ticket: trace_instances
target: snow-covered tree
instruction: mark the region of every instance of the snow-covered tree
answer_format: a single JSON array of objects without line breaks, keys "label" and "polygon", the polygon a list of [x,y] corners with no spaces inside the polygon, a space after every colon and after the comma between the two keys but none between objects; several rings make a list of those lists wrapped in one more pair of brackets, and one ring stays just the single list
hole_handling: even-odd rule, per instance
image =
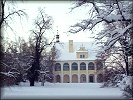
[{"label": "snow-covered tree", "polygon": [[[131,67],[132,66],[133,66],[133,23],[132,15],[133,17],[133,11],[132,7],[133,3],[132,1],[116,0],[110,0],[112,1],[106,0],[102,0],[104,1],[98,0],[79,0],[76,2],[76,6],[72,8],[72,10],[78,7],[86,6],[86,9],[88,6],[89,10],[89,13],[88,11],[89,17],[86,19],[84,19],[80,22],[79,22],[72,26],[69,32],[74,33],[81,32],[79,31],[90,30],[94,32],[91,33],[95,33],[94,30],[95,30],[98,25],[102,25],[103,27],[98,34],[94,37],[97,41],[98,44],[101,44],[101,50],[98,54],[98,55],[100,58],[105,60],[105,65],[108,67],[116,68],[115,69],[115,71],[120,71],[120,70],[126,74],[128,76],[132,75],[132,72],[129,71]],[[131,58],[131,62],[130,63],[129,58]],[[107,61],[108,63],[107,65],[106,63]],[[120,67],[118,68],[115,67]]]},{"label": "snow-covered tree", "polygon": [[39,72],[40,74],[40,79],[42,83],[41,85],[44,86],[44,84],[46,81],[51,82],[55,81],[54,80],[54,72],[53,74],[54,70],[53,72],[54,66],[53,68],[54,62],[54,60],[59,57],[59,50],[54,47],[56,46],[53,46],[50,51],[46,53],[42,56],[42,61],[41,59],[40,66],[41,68]]},{"label": "snow-covered tree", "polygon": [[117,51],[119,49],[121,49],[123,52],[125,63],[126,74],[129,75],[128,56],[133,56],[133,38],[132,31],[133,27],[132,22],[132,12],[133,14],[132,6],[132,2],[130,1],[119,1],[115,0],[111,1],[106,0],[101,2],[96,0],[97,1],[93,0],[93,1],[86,0],[84,1],[77,1],[76,5],[74,8],[83,6],[88,4],[88,6],[92,7],[90,11],[89,10],[89,14],[91,14],[90,18],[82,20],[81,22],[74,24],[76,25],[70,26],[73,28],[68,32],[75,33],[76,33],[83,30],[92,30],[99,24],[104,26],[104,29],[101,30],[101,32],[99,32],[95,38],[96,39],[99,41],[96,43],[102,43],[102,51],[101,51],[103,54],[108,53],[110,53],[110,49],[111,49],[115,46],[117,47]]},{"label": "snow-covered tree", "polygon": [[[1,62],[1,75],[4,76],[0,78],[2,78],[1,82],[2,80],[1,84],[2,82],[2,86],[7,85],[19,84],[17,83],[20,82],[22,78],[23,69],[21,65],[20,64],[19,60],[19,56],[18,52],[14,43],[12,41],[12,45],[11,43],[7,43],[8,46],[5,52],[4,53],[4,57]],[[6,79],[11,79],[12,81],[11,83]]]},{"label": "snow-covered tree", "polygon": [[42,84],[40,85],[44,86],[44,83],[47,81],[52,82],[53,80],[53,75],[54,77],[53,70],[53,59],[51,59],[51,55],[48,53],[44,55],[42,61],[40,63],[41,70],[40,68],[39,72],[40,76],[40,80]]},{"label": "snow-covered tree", "polygon": [[[1,73],[3,77],[2,78],[3,82],[2,80],[3,85],[5,84],[6,86],[6,82],[8,82],[7,78],[11,79],[15,80],[11,82],[13,86],[13,84],[18,84],[20,82],[25,80],[26,78],[26,74],[27,70],[31,67],[32,57],[33,49],[31,48],[33,48],[31,44],[33,43],[31,41],[30,43],[26,42],[23,38],[18,38],[18,41],[7,41],[6,39],[5,44],[3,41],[3,47],[4,45],[5,49],[3,49],[4,53],[4,56],[1,63]],[[11,74],[13,75],[9,75],[9,73]],[[10,85],[10,82],[9,83]]]}]

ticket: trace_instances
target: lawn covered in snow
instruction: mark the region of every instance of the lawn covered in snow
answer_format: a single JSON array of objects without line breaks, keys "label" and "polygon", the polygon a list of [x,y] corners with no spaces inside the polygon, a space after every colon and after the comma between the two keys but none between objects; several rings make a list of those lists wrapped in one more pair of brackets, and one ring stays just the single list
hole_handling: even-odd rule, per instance
[{"label": "lawn covered in snow", "polygon": [[20,86],[15,86],[2,88],[2,93],[1,98],[4,99],[20,99],[18,98],[25,99],[32,99],[30,98],[38,99],[42,99],[40,98],[47,99],[121,99],[122,97],[122,90],[121,92],[120,88],[101,88],[101,83],[48,83],[48,82],[43,86],[41,86],[41,83],[35,83],[35,86],[31,87],[30,87],[28,82],[24,83],[21,83]]}]

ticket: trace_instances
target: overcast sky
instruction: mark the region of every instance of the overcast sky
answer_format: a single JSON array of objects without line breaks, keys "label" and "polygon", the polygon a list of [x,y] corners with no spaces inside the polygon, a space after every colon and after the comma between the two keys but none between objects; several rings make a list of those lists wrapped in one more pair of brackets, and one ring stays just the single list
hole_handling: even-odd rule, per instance
[{"label": "overcast sky", "polygon": [[[21,3],[23,2],[18,3],[18,1],[15,6],[18,8],[16,9],[25,9],[25,11],[28,15],[28,19],[24,18],[20,25],[20,22],[18,18],[15,18],[15,22],[13,23],[11,23],[12,28],[16,30],[17,36],[23,37],[27,39],[29,34],[30,34],[30,30],[34,29],[33,28],[33,21],[36,17],[38,14],[38,9],[39,7],[43,8],[45,7],[46,14],[49,14],[47,15],[52,16],[54,22],[53,25],[53,29],[50,34],[49,32],[48,35],[50,35],[50,38],[53,38],[57,33],[57,29],[60,36],[60,41],[64,42],[68,42],[68,40],[72,39],[76,42],[84,42],[91,41],[91,39],[89,37],[91,36],[91,32],[89,31],[82,32],[74,34],[70,34],[66,32],[70,29],[70,25],[74,25],[74,24],[82,19],[87,18],[87,11],[89,10],[89,6],[88,8],[84,7],[75,9],[74,11],[70,12],[70,8],[74,6],[74,1],[70,2],[71,1],[60,1],[62,2],[56,1],[49,2],[47,1],[44,2],[27,2]],[[14,33],[10,31],[11,32],[6,32],[8,33],[7,37],[11,39],[14,39]]]}]

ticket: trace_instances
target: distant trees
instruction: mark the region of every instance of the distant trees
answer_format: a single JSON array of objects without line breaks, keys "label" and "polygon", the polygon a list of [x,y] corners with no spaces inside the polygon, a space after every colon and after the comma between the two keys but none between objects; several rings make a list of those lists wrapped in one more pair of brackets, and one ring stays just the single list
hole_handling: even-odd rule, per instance
[{"label": "distant trees", "polygon": [[[14,16],[16,16],[20,18],[21,21],[21,18],[26,16],[26,13],[22,10],[16,10],[14,6],[7,6],[9,3],[9,1],[3,0],[1,0],[0,3],[1,10],[0,15],[0,31],[1,29],[0,40],[1,44],[0,45],[0,64],[1,68],[0,73],[0,78],[1,82],[0,86],[12,84],[14,84],[15,81],[18,81],[18,76],[22,75],[21,74],[20,70],[17,70],[21,67],[17,67],[15,66],[19,66],[18,60],[17,57],[17,52],[16,47],[15,49],[13,45],[8,43],[9,48],[8,49],[8,50],[6,48],[3,42],[6,42],[3,39],[4,29],[9,28],[13,31],[12,27],[10,26],[9,21],[13,21]],[[13,4],[13,1],[10,1],[11,4]],[[5,8],[8,8],[8,11],[6,11],[7,9]],[[6,49],[7,51],[5,51]]]},{"label": "distant trees", "polygon": [[[5,46],[4,53],[4,58],[2,59],[1,66],[1,70],[0,75],[2,76],[1,79],[1,86],[8,85],[12,85],[17,84],[22,81],[24,81],[25,69],[29,67],[26,66],[30,66],[31,58],[30,50],[28,45],[24,40],[19,38],[19,41],[13,42],[5,41],[5,43],[4,48]],[[8,80],[8,79],[12,81],[10,83]]]}]

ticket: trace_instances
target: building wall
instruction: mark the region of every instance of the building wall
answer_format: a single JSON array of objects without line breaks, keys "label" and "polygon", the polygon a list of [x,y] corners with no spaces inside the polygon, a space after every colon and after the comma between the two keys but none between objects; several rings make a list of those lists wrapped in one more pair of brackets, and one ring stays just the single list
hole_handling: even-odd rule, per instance
[{"label": "building wall", "polygon": [[[102,82],[97,80],[97,76],[102,77],[98,75],[101,74],[99,75],[103,74],[103,70],[96,70],[96,65],[95,61],[85,61],[81,60],[83,61],[58,61],[58,62],[56,60],[55,64],[58,63],[62,66],[61,67],[61,70],[59,71],[55,71],[54,69],[54,72],[55,76],[60,75],[60,82],[63,83],[86,83],[84,82],[89,83],[91,81],[93,81],[95,83],[100,82]],[[94,70],[88,70],[88,64],[91,62],[95,63],[94,64]],[[86,64],[86,70],[80,70],[80,64],[83,62]],[[78,70],[72,70],[72,63],[75,63],[73,62],[77,63],[78,67]],[[63,70],[63,65],[64,63],[68,63],[69,65],[69,70]],[[56,81],[56,76],[55,78],[55,83]],[[101,79],[100,77],[99,79]],[[91,77],[91,80],[90,79]]]}]

